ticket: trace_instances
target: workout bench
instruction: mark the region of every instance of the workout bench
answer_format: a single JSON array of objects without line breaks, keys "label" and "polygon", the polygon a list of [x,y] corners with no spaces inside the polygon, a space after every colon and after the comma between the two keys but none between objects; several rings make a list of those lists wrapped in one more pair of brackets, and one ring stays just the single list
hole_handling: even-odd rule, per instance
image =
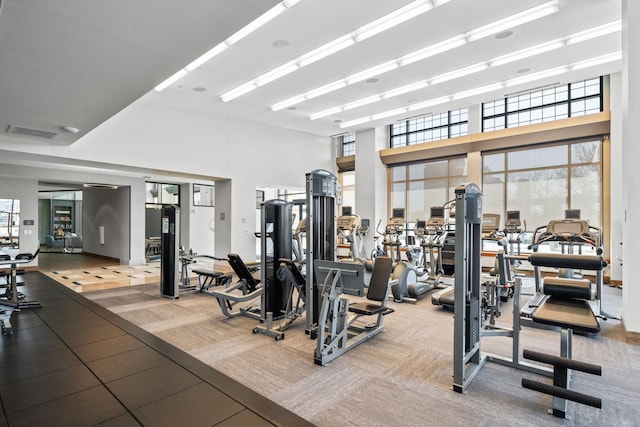
[{"label": "workout bench", "polygon": [[[553,385],[522,378],[522,387],[554,396],[553,397],[553,408],[549,411],[556,417],[567,418],[567,400],[598,408],[602,407],[601,399],[588,395],[570,390],[571,370],[579,371],[601,376],[601,367],[572,359],[572,338],[574,330],[587,333],[596,333],[600,331],[600,325],[588,302],[594,297],[589,280],[560,278],[545,278],[543,287],[544,297],[532,316],[534,322],[561,328],[561,346],[560,357],[528,350],[523,351],[523,358],[553,365]],[[592,256],[557,254],[533,254],[528,258],[532,265],[600,271],[608,264],[599,256]]]},{"label": "workout bench", "polygon": [[232,280],[232,276],[223,273],[205,269],[192,269],[193,273],[198,274],[199,286],[200,284],[199,292],[203,293],[207,293],[208,289],[213,286],[221,286],[229,284]]}]

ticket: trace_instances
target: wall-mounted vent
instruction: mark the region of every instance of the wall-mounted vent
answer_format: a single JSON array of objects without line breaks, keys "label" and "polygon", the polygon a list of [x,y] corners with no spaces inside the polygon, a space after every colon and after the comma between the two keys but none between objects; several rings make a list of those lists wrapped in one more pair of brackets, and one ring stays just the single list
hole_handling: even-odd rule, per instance
[{"label": "wall-mounted vent", "polygon": [[33,137],[50,140],[54,140],[59,134],[54,132],[22,127],[11,125],[9,125],[7,129],[7,133],[19,136],[28,137],[32,138]]}]

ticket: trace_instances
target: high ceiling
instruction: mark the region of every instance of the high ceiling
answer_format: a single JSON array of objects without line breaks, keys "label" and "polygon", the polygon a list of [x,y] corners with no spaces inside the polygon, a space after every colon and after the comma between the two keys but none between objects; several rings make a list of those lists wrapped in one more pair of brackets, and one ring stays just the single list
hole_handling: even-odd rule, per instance
[{"label": "high ceiling", "polygon": [[[302,0],[161,92],[152,88],[277,4],[277,0],[194,0],[175,2],[151,0],[96,2],[77,0],[3,0],[0,4],[0,133],[12,126],[54,133],[56,143],[70,144],[134,102],[223,115],[326,136],[388,124],[402,118],[463,107],[533,87],[576,81],[621,70],[620,59],[580,69],[576,63],[620,51],[620,31],[569,44],[567,37],[621,19],[620,0],[557,0],[558,11],[519,25],[513,15],[551,2],[547,0],[478,0],[422,1],[436,7],[306,66],[300,59],[305,53],[356,31],[365,25],[415,1],[407,0]],[[336,82],[352,82],[359,73],[383,63],[395,68],[310,99],[273,112],[272,105]],[[225,103],[221,95],[293,60],[297,70]],[[492,63],[495,58],[559,39],[553,50],[500,65]],[[448,40],[463,40],[463,44],[408,65],[407,55]],[[432,78],[479,63],[477,72],[439,83]],[[510,24],[474,41],[474,30],[505,18]],[[392,90],[420,81],[430,85],[391,97]],[[474,97],[460,93],[498,83],[498,87]],[[534,74],[559,67],[568,67],[545,78],[534,78]],[[344,105],[372,97],[385,98],[359,107]],[[337,111],[312,121],[309,116],[331,109]],[[532,77],[532,81],[519,84],[511,79]],[[79,130],[76,134],[61,130],[65,125]],[[433,107],[420,104],[439,99]]]}]

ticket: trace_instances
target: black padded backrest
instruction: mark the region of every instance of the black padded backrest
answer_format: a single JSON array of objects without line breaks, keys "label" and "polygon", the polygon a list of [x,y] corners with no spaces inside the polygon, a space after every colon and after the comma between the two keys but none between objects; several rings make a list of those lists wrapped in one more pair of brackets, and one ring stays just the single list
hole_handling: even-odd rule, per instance
[{"label": "black padded backrest", "polygon": [[38,248],[35,253],[21,253],[17,255],[16,255],[15,259],[18,260],[31,260],[35,259],[41,249]]},{"label": "black padded backrest", "polygon": [[11,260],[11,259],[10,255],[6,254],[0,254],[0,261],[7,261]]},{"label": "black padded backrest", "polygon": [[529,257],[529,262],[535,266],[539,266],[561,268],[569,268],[599,271],[606,267],[607,263],[601,256],[593,255],[579,255],[550,253],[532,253]]},{"label": "black padded backrest", "polygon": [[250,292],[254,291],[258,285],[259,281],[254,278],[244,262],[242,260],[239,255],[235,254],[228,254],[228,261],[230,265],[238,277],[246,282]]},{"label": "black padded backrest", "polygon": [[376,257],[370,282],[367,294],[368,299],[376,301],[382,301],[386,298],[389,279],[390,277],[393,263],[391,257],[385,257],[380,256]]}]

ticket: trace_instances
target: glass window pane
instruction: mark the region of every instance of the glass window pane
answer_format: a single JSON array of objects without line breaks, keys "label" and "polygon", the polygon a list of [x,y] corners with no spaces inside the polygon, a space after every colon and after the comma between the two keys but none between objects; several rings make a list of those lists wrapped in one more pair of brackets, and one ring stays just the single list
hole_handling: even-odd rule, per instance
[{"label": "glass window pane", "polygon": [[425,181],[409,182],[408,203],[407,215],[406,217],[409,222],[419,218],[425,218],[427,214],[427,191],[425,191]]},{"label": "glass window pane", "polygon": [[448,161],[438,161],[436,162],[430,162],[425,164],[425,177],[431,178],[440,177],[446,177],[448,174]]},{"label": "glass window pane", "polygon": [[567,205],[567,196],[568,180],[566,168],[549,169],[521,172],[507,173],[507,210],[521,210],[521,217],[527,220],[531,227],[536,227],[547,223],[552,219],[562,218]]},{"label": "glass window pane", "polygon": [[405,181],[406,179],[406,166],[397,166],[391,168],[392,177],[392,181],[396,182],[397,181]]},{"label": "glass window pane", "polygon": [[599,164],[594,165],[578,166],[572,168],[571,181],[571,208],[580,209],[582,218],[588,220],[590,225],[596,226],[600,226],[600,202],[601,198],[600,189],[601,176]]},{"label": "glass window pane", "polygon": [[496,154],[489,154],[483,156],[483,173],[487,173],[494,172],[504,171],[505,161],[505,153],[498,153]]},{"label": "glass window pane", "polygon": [[467,176],[467,158],[466,157],[462,158],[454,159],[449,160],[449,177],[463,176]]},{"label": "glass window pane", "polygon": [[409,178],[410,180],[423,179],[426,177],[426,166],[423,162],[422,164],[416,164],[410,165],[408,166],[409,170]]},{"label": "glass window pane", "polygon": [[396,183],[392,184],[391,200],[390,200],[392,208],[406,208],[406,185],[404,181],[400,183]]},{"label": "glass window pane", "polygon": [[590,141],[589,142],[579,143],[575,143],[571,145],[571,161],[573,164],[586,163],[599,163],[601,156],[601,141]]},{"label": "glass window pane", "polygon": [[557,146],[555,147],[547,147],[543,148],[517,151],[507,153],[507,162],[509,170],[531,169],[563,165],[568,165],[568,151],[566,146]]}]

